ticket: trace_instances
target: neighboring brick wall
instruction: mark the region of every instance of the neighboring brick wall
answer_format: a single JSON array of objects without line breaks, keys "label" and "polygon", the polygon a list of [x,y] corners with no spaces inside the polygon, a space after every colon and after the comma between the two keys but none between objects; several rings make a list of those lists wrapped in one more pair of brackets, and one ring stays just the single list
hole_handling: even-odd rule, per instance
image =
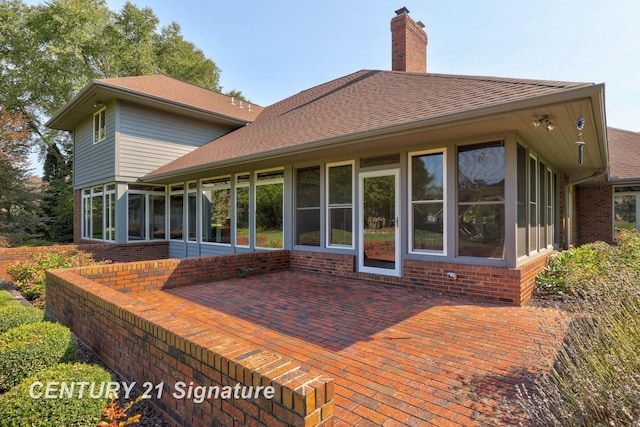
[{"label": "neighboring brick wall", "polygon": [[289,270],[289,251],[279,250],[220,256],[135,262],[123,264],[114,264],[76,268],[74,274],[88,278],[97,283],[125,293],[130,292],[134,293],[152,290],[173,288],[234,278],[242,275],[246,276],[264,274]]},{"label": "neighboring brick wall", "polygon": [[101,243],[97,243],[73,245],[59,245],[44,247],[29,247],[7,248],[0,248],[0,279],[7,280],[11,280],[6,274],[6,267],[18,261],[26,261],[33,252],[43,249],[54,251],[60,251],[72,249],[79,249],[86,252],[92,253],[94,258],[98,260],[110,260],[116,262],[124,262],[148,260],[168,258],[168,241],[154,241],[152,242],[141,242],[121,244]]},{"label": "neighboring brick wall", "polygon": [[600,186],[577,186],[574,190],[575,205],[576,245],[598,241],[603,241],[609,243],[613,243],[613,187],[602,185]]},{"label": "neighboring brick wall", "polygon": [[[112,273],[119,274],[109,265],[93,268],[59,270],[47,272],[47,314],[52,319],[66,325],[93,351],[126,382],[136,382],[139,392],[144,382],[166,385],[160,399],[148,400],[172,426],[299,426],[332,425],[334,405],[333,396],[334,381],[321,372],[305,370],[294,362],[279,355],[257,349],[236,338],[209,331],[187,337],[182,337],[180,332],[194,327],[191,321],[188,326],[176,318],[158,317],[147,319],[151,314],[143,300],[107,287],[76,273],[98,275],[100,269],[107,278]],[[205,386],[273,386],[276,392],[272,400],[263,396],[256,399],[205,399],[201,404],[187,398],[177,399],[172,395],[176,381]],[[182,260],[195,273],[204,276],[203,263]],[[277,253],[267,253],[266,260],[278,258]],[[200,261],[216,261],[225,257],[212,258]],[[235,272],[233,261],[227,267]],[[262,271],[259,264],[253,271]],[[257,259],[245,256],[245,261]],[[146,277],[138,277],[141,282]]]},{"label": "neighboring brick wall", "polygon": [[[535,285],[535,275],[546,266],[549,254],[536,258],[530,262],[514,268],[491,267],[426,261],[404,260],[403,277],[395,277],[355,272],[355,256],[346,254],[330,254],[301,251],[291,251],[291,269],[374,281],[384,284],[423,289],[428,291],[510,303],[523,306],[529,302]],[[456,278],[452,279],[447,277],[448,272],[456,273]]]}]

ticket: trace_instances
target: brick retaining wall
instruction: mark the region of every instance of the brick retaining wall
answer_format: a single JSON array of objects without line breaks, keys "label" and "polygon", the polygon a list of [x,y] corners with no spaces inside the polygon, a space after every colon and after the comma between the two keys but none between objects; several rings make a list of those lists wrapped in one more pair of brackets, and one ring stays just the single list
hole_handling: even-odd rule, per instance
[{"label": "brick retaining wall", "polygon": [[[209,282],[235,276],[239,266],[253,268],[247,273],[254,274],[288,268],[289,251],[275,251],[221,257],[143,262],[47,271],[47,314],[52,319],[68,326],[82,341],[127,382],[159,384],[164,383],[167,387],[161,397],[149,400],[169,423],[175,426],[258,426],[300,426],[333,425],[333,380],[320,372],[305,371],[293,362],[279,355],[254,348],[240,340],[211,331],[187,337],[182,337],[179,331],[189,329],[175,318],[154,318],[143,301],[126,292],[139,292],[138,284],[148,282],[151,288],[174,287],[202,281]],[[274,399],[206,399],[201,404],[187,398],[175,399],[172,387],[178,381],[207,386],[274,386]]]}]

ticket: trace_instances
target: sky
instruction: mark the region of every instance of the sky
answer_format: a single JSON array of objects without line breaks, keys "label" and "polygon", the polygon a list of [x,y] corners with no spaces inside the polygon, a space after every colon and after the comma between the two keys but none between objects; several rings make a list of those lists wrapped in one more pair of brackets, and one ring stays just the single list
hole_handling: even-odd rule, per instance
[{"label": "sky", "polygon": [[[429,38],[427,53],[428,71],[436,73],[497,76],[581,82],[604,83],[608,125],[640,132],[640,0],[541,0],[534,2],[515,0],[325,0],[321,1],[281,0],[239,0],[231,1],[209,0],[132,0],[138,7],[149,6],[159,18],[161,27],[174,21],[180,24],[184,38],[192,42],[220,67],[223,91],[238,89],[253,102],[265,106],[306,89],[362,69],[390,70],[391,66],[391,44],[390,21],[398,8],[407,7],[414,20],[423,22]],[[120,10],[125,0],[106,0],[111,10]]]},{"label": "sky", "polygon": [[[428,35],[427,60],[428,72],[454,74],[509,77],[580,82],[604,83],[608,126],[640,132],[640,0],[540,0],[533,2],[518,0],[329,0],[315,1],[293,0],[131,0],[138,7],[149,6],[164,26],[177,21],[185,39],[193,43],[222,70],[220,82],[225,92],[234,89],[240,90],[251,102],[266,106],[306,89],[362,69],[390,70],[391,66],[391,43],[390,22],[396,10],[406,6],[414,20],[423,22]],[[119,12],[126,0],[106,0],[110,9]]]}]

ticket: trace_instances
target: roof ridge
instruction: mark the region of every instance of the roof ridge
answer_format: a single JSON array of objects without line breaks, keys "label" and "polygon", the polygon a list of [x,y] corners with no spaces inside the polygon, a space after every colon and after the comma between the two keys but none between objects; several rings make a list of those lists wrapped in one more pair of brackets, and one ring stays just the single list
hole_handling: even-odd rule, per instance
[{"label": "roof ridge", "polygon": [[640,136],[640,132],[624,129],[619,128],[611,126],[607,126],[607,129],[612,130],[628,133]]}]

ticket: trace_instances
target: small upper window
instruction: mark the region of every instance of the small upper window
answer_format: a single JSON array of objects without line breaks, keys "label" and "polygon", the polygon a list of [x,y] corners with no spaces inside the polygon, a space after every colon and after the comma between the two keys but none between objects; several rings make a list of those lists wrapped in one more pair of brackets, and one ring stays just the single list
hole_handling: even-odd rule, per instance
[{"label": "small upper window", "polygon": [[93,122],[94,128],[94,144],[100,142],[106,138],[106,113],[105,115],[106,109],[104,108],[94,114]]}]

